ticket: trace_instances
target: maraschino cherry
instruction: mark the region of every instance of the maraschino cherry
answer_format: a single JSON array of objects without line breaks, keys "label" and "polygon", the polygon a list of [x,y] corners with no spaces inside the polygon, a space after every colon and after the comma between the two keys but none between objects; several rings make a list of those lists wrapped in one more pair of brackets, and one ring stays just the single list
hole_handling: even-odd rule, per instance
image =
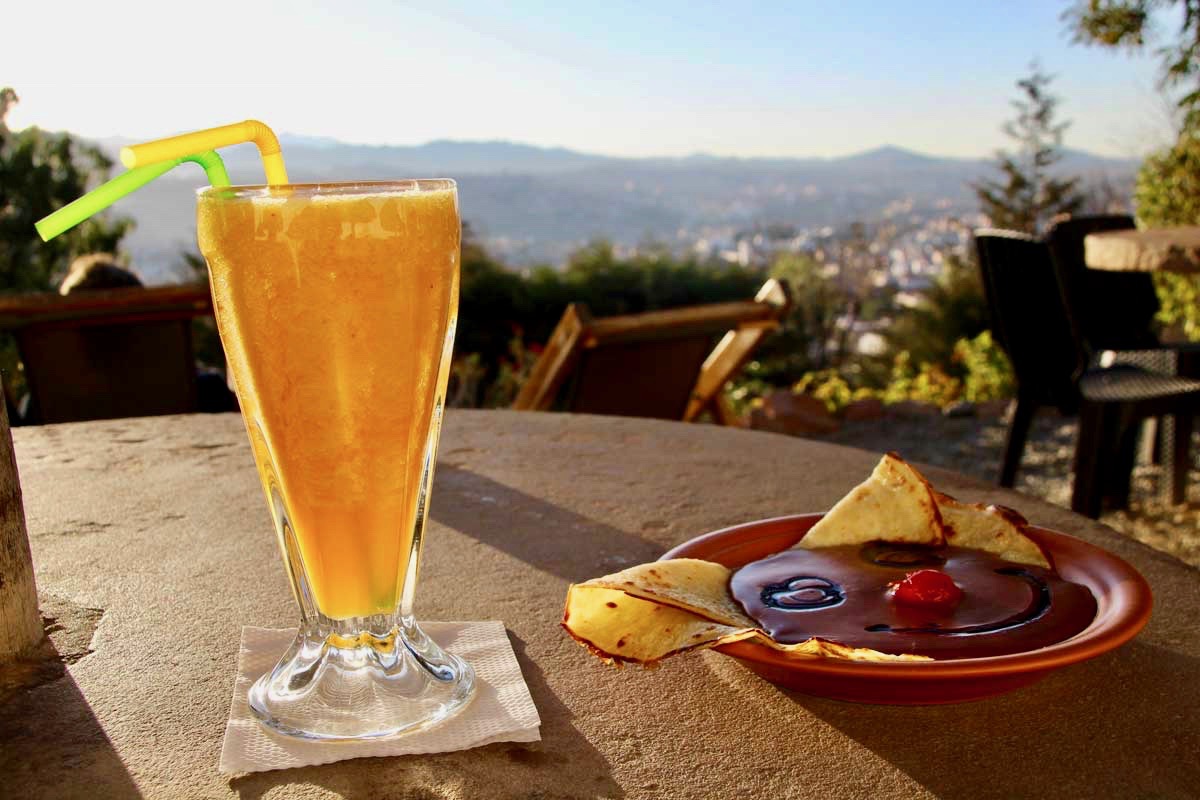
[{"label": "maraschino cherry", "polygon": [[892,599],[897,603],[948,612],[954,609],[963,598],[963,592],[948,575],[940,571],[931,569],[925,569],[908,573],[903,580],[893,584]]}]

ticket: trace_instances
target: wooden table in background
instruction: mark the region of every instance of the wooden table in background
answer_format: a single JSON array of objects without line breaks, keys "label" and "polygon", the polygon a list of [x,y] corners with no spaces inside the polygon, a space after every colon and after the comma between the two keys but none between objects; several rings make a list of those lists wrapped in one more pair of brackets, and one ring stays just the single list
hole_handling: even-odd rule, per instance
[{"label": "wooden table in background", "polygon": [[143,418],[14,430],[42,611],[57,618],[56,648],[69,662],[58,678],[0,699],[0,795],[7,797],[385,798],[1196,797],[1200,782],[1200,572],[1068,511],[936,469],[927,470],[935,485],[966,500],[1000,502],[1023,510],[1032,521],[1085,538],[1124,557],[1147,577],[1157,598],[1154,616],[1140,637],[1112,654],[1055,673],[1032,687],[978,703],[935,707],[862,706],[781,691],[717,652],[678,657],[656,670],[606,668],[558,628],[567,584],[648,560],[698,533],[752,519],[825,509],[870,472],[879,454],[775,435],[701,425],[542,413],[449,412],[443,438],[416,610],[423,619],[503,619],[544,723],[540,744],[501,744],[441,755],[360,760],[228,779],[216,771],[242,625],[293,626],[297,619],[240,418],[230,415]]},{"label": "wooden table in background", "polygon": [[1178,227],[1141,230],[1123,230],[1091,234],[1085,237],[1085,262],[1089,268],[1116,271],[1148,272],[1163,271],[1191,273],[1200,272],[1200,226]]}]

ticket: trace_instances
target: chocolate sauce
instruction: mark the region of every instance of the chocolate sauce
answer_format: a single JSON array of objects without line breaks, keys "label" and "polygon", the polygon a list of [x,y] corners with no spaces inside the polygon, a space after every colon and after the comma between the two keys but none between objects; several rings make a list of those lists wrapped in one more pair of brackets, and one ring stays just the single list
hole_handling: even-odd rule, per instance
[{"label": "chocolate sauce", "polygon": [[[955,547],[932,548],[876,542],[865,545],[789,550],[741,568],[731,578],[731,592],[748,614],[779,643],[795,643],[816,637],[855,647],[865,647],[891,654],[920,654],[942,659],[993,656],[1033,650],[1069,638],[1088,626],[1096,614],[1095,599],[1086,587],[1063,580],[1052,570],[1005,561],[985,551]],[[888,585],[903,579],[908,572],[926,568],[938,569],[948,574],[965,593],[961,603],[947,613],[893,602]]]}]

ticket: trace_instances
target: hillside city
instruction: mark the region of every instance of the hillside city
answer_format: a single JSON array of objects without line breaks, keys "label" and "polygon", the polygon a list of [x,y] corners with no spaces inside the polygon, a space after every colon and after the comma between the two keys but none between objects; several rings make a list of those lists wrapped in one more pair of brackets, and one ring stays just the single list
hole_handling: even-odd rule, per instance
[{"label": "hillside city", "polygon": [[[779,252],[808,253],[825,262],[832,244],[846,237],[855,223],[860,223],[874,254],[886,256],[886,274],[871,277],[902,289],[917,289],[937,272],[938,252],[964,245],[966,232],[982,223],[972,184],[996,174],[993,160],[941,158],[890,146],[832,159],[611,158],[504,142],[434,142],[415,147],[364,147],[286,136],[289,169],[301,180],[369,179],[392,175],[451,176],[457,181],[463,216],[486,249],[512,268],[565,265],[572,253],[598,239],[609,240],[620,255],[666,249],[672,256],[752,266],[766,264]],[[178,270],[181,253],[194,250],[194,211],[189,188],[202,185],[203,175],[180,169],[123,200],[112,211],[138,222],[125,242],[134,264],[154,284],[185,278]],[[1105,187],[1105,194],[1128,197],[1136,162],[1065,149],[1059,168],[1063,174],[1078,176],[1085,187]],[[262,175],[255,151],[232,148],[226,162],[235,183],[255,183]],[[123,140],[103,140],[99,147],[114,158]]]},{"label": "hillside city", "polygon": [[[873,224],[804,228],[783,224],[759,225],[738,229],[728,226],[705,226],[677,231],[673,248],[675,257],[692,257],[702,262],[719,261],[745,268],[767,269],[782,255],[807,256],[820,265],[819,276],[859,295],[885,290],[891,301],[883,308],[910,308],[920,305],[922,294],[936,283],[948,258],[967,260],[972,231],[991,224],[986,215],[964,209],[957,213],[950,213],[951,201],[943,202],[940,214],[929,216],[914,212],[912,201],[895,201],[887,206],[881,220]],[[854,353],[867,356],[882,356],[887,344],[880,332],[891,323],[891,317],[886,313],[871,320],[842,315],[837,324],[844,336],[840,343]],[[614,256],[620,259],[635,259],[646,247],[614,245]],[[858,248],[846,245],[858,237]],[[659,251],[662,245],[654,244],[651,249]]]},{"label": "hillside city", "polygon": [[[879,262],[867,274],[869,284],[877,288],[890,287],[902,291],[918,291],[928,288],[937,277],[947,253],[965,255],[971,231],[989,223],[985,214],[967,212],[962,214],[931,217],[887,215],[882,223],[862,227],[873,232],[866,251]],[[835,279],[841,274],[841,265],[832,257],[849,230],[826,226],[807,230],[779,224],[735,231],[726,226],[704,227],[694,232],[681,229],[678,238],[688,243],[684,249],[700,260],[718,259],[745,267],[770,265],[780,253],[806,254],[823,264],[825,277]],[[639,248],[618,248],[619,255],[634,256]]]}]

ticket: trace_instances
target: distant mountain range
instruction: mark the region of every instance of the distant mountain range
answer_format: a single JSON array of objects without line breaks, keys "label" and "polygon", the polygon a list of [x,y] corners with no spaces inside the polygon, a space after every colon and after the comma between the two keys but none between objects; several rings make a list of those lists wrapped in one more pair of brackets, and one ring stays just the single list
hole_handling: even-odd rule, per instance
[{"label": "distant mountain range", "polygon": [[[281,139],[291,179],[300,182],[417,177],[452,177],[458,181],[463,215],[491,248],[514,265],[561,261],[570,251],[598,236],[627,244],[653,240],[681,246],[699,238],[771,223],[807,228],[876,221],[899,201],[904,201],[907,214],[918,216],[970,212],[977,207],[969,183],[995,174],[994,160],[937,157],[891,146],[837,158],[735,158],[698,155],[675,158],[618,158],[502,141],[434,141],[420,146],[378,146],[347,144],[332,139],[285,135]],[[137,268],[151,280],[168,280],[183,251],[195,249],[193,188],[205,184],[201,170],[186,165],[117,204],[115,212],[132,216],[139,225],[127,241]],[[1138,162],[1066,150],[1058,171],[1124,188],[1131,181]],[[262,183],[262,165],[252,145],[242,145],[221,151],[235,183]],[[124,140],[103,138],[96,143],[115,156]]]}]

